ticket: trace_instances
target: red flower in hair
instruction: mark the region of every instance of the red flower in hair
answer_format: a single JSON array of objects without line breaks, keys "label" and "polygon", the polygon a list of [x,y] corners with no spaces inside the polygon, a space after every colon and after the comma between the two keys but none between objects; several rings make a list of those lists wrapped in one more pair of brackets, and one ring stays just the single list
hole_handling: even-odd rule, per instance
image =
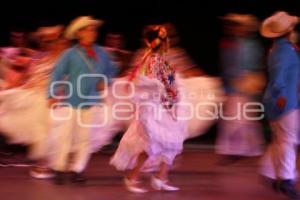
[{"label": "red flower in hair", "polygon": [[151,48],[153,49],[157,47],[159,45],[160,45],[161,42],[159,38],[156,39],[151,42]]}]

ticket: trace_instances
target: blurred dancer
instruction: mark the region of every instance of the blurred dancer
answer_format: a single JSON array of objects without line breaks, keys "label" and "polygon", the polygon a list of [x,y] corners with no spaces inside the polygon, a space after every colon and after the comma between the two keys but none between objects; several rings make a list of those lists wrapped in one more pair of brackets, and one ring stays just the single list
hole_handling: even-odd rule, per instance
[{"label": "blurred dancer", "polygon": [[222,76],[227,98],[222,108],[222,112],[216,145],[216,151],[223,156],[219,164],[228,164],[241,158],[247,156],[256,156],[261,155],[263,148],[263,137],[261,127],[259,123],[255,118],[255,114],[252,116],[246,116],[242,109],[250,102],[260,103],[255,97],[263,90],[264,77],[262,72],[263,68],[263,49],[255,36],[259,26],[258,20],[253,15],[229,14],[224,17],[226,37],[221,41],[221,52]]},{"label": "blurred dancer", "polygon": [[273,134],[273,139],[267,151],[262,163],[262,175],[266,177],[272,182],[274,189],[282,192],[291,199],[300,199],[295,187],[296,171],[296,152],[298,140],[299,124],[299,115],[298,106],[299,100],[298,96],[299,80],[299,71],[300,61],[297,52],[292,43],[289,39],[296,25],[299,21],[299,17],[291,16],[285,12],[277,12],[263,22],[261,29],[261,34],[267,38],[273,39],[273,45],[270,51],[268,59],[269,80],[267,86],[264,96],[265,109]]},{"label": "blurred dancer", "polygon": [[11,46],[0,49],[0,57],[2,57],[0,65],[1,65],[0,74],[2,80],[0,84],[1,89],[7,89],[17,87],[25,83],[28,68],[31,60],[33,50],[29,49],[27,46],[27,34],[23,32],[17,31],[11,31],[10,34],[10,38]]},{"label": "blurred dancer", "polygon": [[[179,101],[179,93],[175,78],[175,71],[168,63],[165,56],[169,46],[168,42],[167,31],[163,26],[154,26],[147,29],[144,34],[148,47],[143,57],[140,58],[141,63],[136,66],[130,77],[135,85],[135,103],[137,108],[136,112],[138,119],[133,121],[122,139],[116,152],[111,160],[111,164],[115,166],[118,170],[130,170],[124,181],[127,189],[132,192],[139,193],[143,193],[147,191],[139,184],[140,173],[143,167],[147,167],[147,165],[156,163],[158,168],[158,173],[151,178],[151,184],[154,189],[158,190],[175,191],[179,190],[179,188],[172,186],[168,183],[168,172],[177,154],[181,152],[183,147],[183,143],[187,130],[186,122],[178,120],[177,117],[180,108],[177,104]],[[161,111],[161,117],[155,115],[156,111]],[[148,97],[143,98],[145,93],[148,93]],[[155,98],[155,94],[158,94],[159,98]]]},{"label": "blurred dancer", "polygon": [[[41,164],[46,160],[48,151],[49,111],[47,103],[47,87],[50,76],[52,72],[55,61],[66,46],[60,43],[63,39],[61,38],[62,28],[61,26],[55,26],[53,27],[47,27],[39,28],[38,33],[40,37],[49,41],[48,45],[44,52],[43,57],[35,58],[30,58],[30,64],[26,73],[27,82],[15,89],[4,90],[0,92],[1,106],[0,129],[3,135],[7,136],[10,142],[13,143],[29,145],[30,149],[29,155],[30,159],[37,161]],[[46,178],[51,176],[51,174],[47,169],[45,170],[34,168],[33,169],[30,174],[38,178]]]},{"label": "blurred dancer", "polygon": [[[56,175],[54,180],[56,184],[61,184],[65,183],[65,176],[67,172],[72,172],[72,182],[81,183],[86,181],[83,172],[87,165],[90,155],[90,148],[89,146],[90,138],[89,134],[92,114],[91,110],[93,106],[97,106],[100,102],[100,92],[107,83],[106,79],[109,81],[117,72],[117,68],[113,65],[109,56],[102,47],[95,44],[98,34],[97,29],[103,22],[88,16],[82,16],[73,20],[66,30],[65,36],[69,39],[77,40],[77,44],[73,47],[64,52],[59,61],[55,67],[49,87],[49,104],[53,107],[59,106],[54,112],[61,115],[55,117],[65,117],[64,122],[53,131],[57,134],[53,147],[56,151],[53,157],[53,162],[50,164]],[[59,96],[60,90],[56,85],[60,85],[58,81],[66,81],[68,86],[64,88],[64,94],[68,96],[63,99]],[[71,162],[69,162],[71,152],[73,154]]]},{"label": "blurred dancer", "polygon": [[6,47],[8,48],[4,48],[0,49],[1,59],[0,63],[1,69],[1,76],[0,89],[2,90],[14,88],[18,87],[24,84],[26,79],[26,75],[27,75],[31,60],[31,57],[24,55],[21,54],[21,50],[17,48],[11,47]]},{"label": "blurred dancer", "polygon": [[[29,73],[26,82],[21,88],[29,91],[33,91],[41,96],[46,100],[47,100],[47,89],[50,81],[50,77],[54,69],[54,65],[58,60],[64,50],[68,48],[70,42],[64,38],[63,35],[64,27],[59,25],[55,26],[49,27],[41,27],[35,32],[35,36],[38,43],[40,47],[40,51],[36,51],[33,55],[33,61],[29,69]],[[51,140],[55,134],[51,132],[51,127],[54,126],[54,120],[49,119],[49,114],[48,105],[45,109],[43,106],[47,105],[47,101],[44,100],[40,109],[39,108],[40,112],[44,110],[44,116],[40,116],[40,118],[47,118],[47,137],[45,143],[45,151],[47,151],[47,155],[42,159],[41,158],[31,170],[29,174],[33,177],[38,178],[49,178],[53,177],[53,174],[49,167],[49,162],[51,151]]]}]

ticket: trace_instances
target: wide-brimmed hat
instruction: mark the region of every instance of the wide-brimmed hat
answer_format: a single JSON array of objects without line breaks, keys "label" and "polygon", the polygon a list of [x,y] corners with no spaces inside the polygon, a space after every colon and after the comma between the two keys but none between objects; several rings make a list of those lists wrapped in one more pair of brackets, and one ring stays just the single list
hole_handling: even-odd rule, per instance
[{"label": "wide-brimmed hat", "polygon": [[77,31],[88,26],[93,25],[98,27],[102,25],[103,25],[104,21],[95,19],[90,16],[82,16],[73,20],[67,28],[65,32],[65,37],[68,39],[76,39],[76,35]]},{"label": "wide-brimmed hat", "polygon": [[275,14],[264,20],[260,30],[261,35],[268,38],[274,38],[282,36],[292,31],[299,21],[299,18],[296,16],[292,16],[285,12],[279,11],[281,12],[276,12]]},{"label": "wide-brimmed hat", "polygon": [[42,27],[38,28],[36,32],[35,31],[35,36],[41,39],[42,38],[57,39],[61,36],[64,30],[64,26],[60,25],[55,25],[57,26]]},{"label": "wide-brimmed hat", "polygon": [[260,21],[254,15],[248,14],[241,14],[233,13],[229,13],[222,17],[220,17],[220,18],[225,21],[230,22],[234,22],[236,24],[248,27],[249,30],[256,31],[258,30],[260,25]]}]

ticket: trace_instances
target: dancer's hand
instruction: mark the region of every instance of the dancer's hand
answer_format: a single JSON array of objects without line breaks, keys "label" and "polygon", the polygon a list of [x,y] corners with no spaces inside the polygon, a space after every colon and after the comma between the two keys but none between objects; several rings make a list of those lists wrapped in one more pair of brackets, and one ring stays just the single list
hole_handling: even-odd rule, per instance
[{"label": "dancer's hand", "polygon": [[278,97],[276,101],[276,105],[281,109],[285,109],[284,108],[286,104],[286,99],[284,97],[280,96],[281,97]]},{"label": "dancer's hand", "polygon": [[98,91],[103,91],[105,89],[105,85],[103,81],[101,81],[97,83],[97,87]]}]

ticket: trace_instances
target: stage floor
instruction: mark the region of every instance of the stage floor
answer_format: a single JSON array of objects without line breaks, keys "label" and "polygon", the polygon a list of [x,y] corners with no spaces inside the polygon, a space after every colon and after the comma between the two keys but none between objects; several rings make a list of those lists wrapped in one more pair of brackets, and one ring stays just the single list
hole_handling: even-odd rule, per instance
[{"label": "stage floor", "polygon": [[[85,185],[81,186],[71,184],[59,186],[55,185],[49,180],[39,180],[29,177],[27,168],[0,167],[0,199],[3,200],[149,200],[233,200],[276,200],[285,199],[284,197],[274,192],[262,183],[258,175],[258,159],[251,159],[243,160],[227,166],[221,166],[217,164],[217,157],[212,150],[186,150],[176,161],[175,166],[170,175],[170,179],[173,184],[180,187],[182,191],[176,192],[160,192],[151,190],[145,194],[135,194],[127,192],[123,186],[122,181],[123,172],[118,172],[112,167],[108,163],[111,156],[110,152],[99,153],[93,156],[85,174],[90,178]],[[149,186],[149,175],[145,175],[145,186]]]}]

